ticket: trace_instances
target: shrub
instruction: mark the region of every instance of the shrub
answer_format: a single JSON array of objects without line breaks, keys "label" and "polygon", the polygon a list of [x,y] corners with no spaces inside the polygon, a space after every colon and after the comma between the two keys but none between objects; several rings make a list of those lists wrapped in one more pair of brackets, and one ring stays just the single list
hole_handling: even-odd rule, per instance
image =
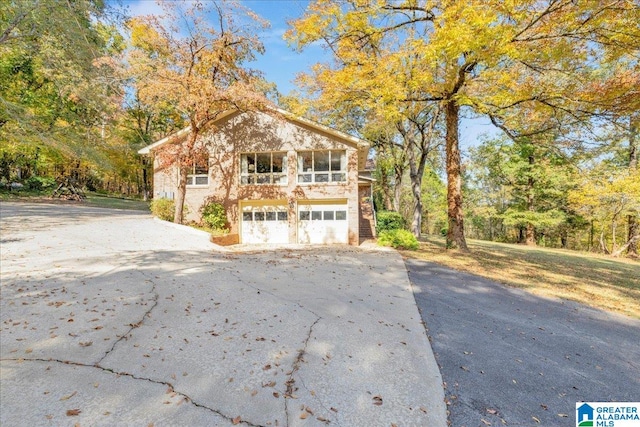
[{"label": "shrub", "polygon": [[223,205],[217,202],[213,201],[205,201],[205,202],[200,209],[202,219],[207,226],[214,230],[221,230],[225,229],[228,222],[225,210]]},{"label": "shrub", "polygon": [[25,185],[27,189],[36,190],[45,190],[54,186],[56,182],[53,178],[46,177],[32,176],[25,181]]},{"label": "shrub", "polygon": [[415,250],[419,248],[419,244],[415,236],[410,231],[401,229],[396,229],[394,230],[386,230],[381,232],[378,237],[378,244],[382,246],[390,246],[397,249],[404,249]]},{"label": "shrub", "polygon": [[390,230],[405,229],[405,221],[401,214],[397,212],[393,211],[382,211],[377,213],[377,222],[376,231],[379,233]]},{"label": "shrub", "polygon": [[152,214],[160,219],[167,221],[173,221],[174,216],[175,212],[175,202],[172,200],[164,198],[154,199],[151,203],[150,207]]}]

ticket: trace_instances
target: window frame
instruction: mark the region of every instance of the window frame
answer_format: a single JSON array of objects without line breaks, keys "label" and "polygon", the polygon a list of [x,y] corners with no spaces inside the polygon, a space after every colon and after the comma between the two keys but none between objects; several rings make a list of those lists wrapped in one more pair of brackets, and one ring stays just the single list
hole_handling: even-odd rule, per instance
[{"label": "window frame", "polygon": [[[268,151],[266,152],[243,152],[239,154],[240,169],[239,167],[240,174],[239,181],[240,185],[275,185],[284,186],[288,185],[288,153],[285,151]],[[258,172],[258,156],[270,155],[270,172]],[[274,171],[274,159],[282,159],[281,172]],[[253,157],[253,171],[250,171],[249,156]],[[268,182],[262,181],[268,176]],[[244,166],[246,157],[246,169]],[[275,182],[277,178],[278,182]]]},{"label": "window frame", "polygon": [[[347,150],[306,150],[297,152],[297,183],[305,185],[316,184],[342,184],[347,183],[348,179],[347,169],[348,169]],[[318,168],[316,157],[316,153],[327,154],[326,168]],[[333,169],[337,160],[340,169]],[[310,162],[304,157],[311,154]],[[307,166],[305,169],[305,160],[307,160]],[[337,159],[333,156],[338,156]]]},{"label": "window frame", "polygon": [[[198,164],[198,160],[194,160],[192,165],[187,168],[191,169],[187,175],[187,187],[209,187],[209,177],[210,169],[209,158],[205,159],[201,159],[202,164]],[[203,179],[201,178],[206,178],[206,183],[197,183],[198,179]],[[206,173],[198,172],[198,168],[201,171],[205,169],[205,163],[206,165]]]}]

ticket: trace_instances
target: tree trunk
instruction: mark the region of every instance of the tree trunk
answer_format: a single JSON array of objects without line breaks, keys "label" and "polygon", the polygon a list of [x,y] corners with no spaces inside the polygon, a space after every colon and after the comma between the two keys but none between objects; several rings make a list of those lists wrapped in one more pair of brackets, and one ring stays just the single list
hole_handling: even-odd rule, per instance
[{"label": "tree trunk", "polygon": [[[527,207],[528,211],[533,213],[535,208],[534,197],[534,187],[535,181],[530,174],[527,181]],[[536,246],[535,233],[535,228],[534,223],[528,222],[526,226],[526,233],[525,244],[529,246]],[[529,165],[532,167],[535,162],[535,159],[533,155],[529,155],[528,160]],[[530,173],[532,173],[532,169],[531,167]]]},{"label": "tree trunk", "polygon": [[604,227],[603,227],[600,234],[600,238],[599,240],[601,248],[603,253],[608,255],[610,252],[608,249],[604,240]]},{"label": "tree trunk", "polygon": [[[629,141],[629,168],[632,173],[637,169],[638,161],[638,127],[639,123],[637,118],[630,117],[629,124],[630,124]],[[640,228],[637,216],[632,214],[627,216],[628,226],[628,238],[627,255],[631,257],[638,257],[638,240],[633,238],[640,234]]]},{"label": "tree trunk", "polygon": [[178,172],[178,183],[175,200],[175,204],[174,223],[181,224],[183,223],[184,201],[185,201],[186,189],[188,173],[189,171],[187,167],[177,164]]},{"label": "tree trunk", "polygon": [[628,241],[622,247],[615,251],[613,251],[611,255],[614,257],[618,257],[619,256],[626,250],[628,250],[629,246],[633,244],[637,244],[637,243],[640,239],[640,235],[635,235]]},{"label": "tree trunk", "polygon": [[423,150],[419,157],[418,163],[416,166],[415,157],[415,153],[410,153],[410,176],[413,199],[413,210],[411,228],[412,233],[418,238],[420,237],[422,226],[422,213],[423,207],[421,185],[427,159],[427,155]]},{"label": "tree trunk", "polygon": [[461,159],[459,148],[458,128],[459,122],[459,107],[456,101],[451,99],[447,101],[445,108],[446,128],[446,159],[447,181],[448,228],[446,240],[446,244],[447,248],[456,248],[464,251],[468,251],[464,233],[462,194]]},{"label": "tree trunk", "polygon": [[143,200],[148,202],[149,198],[148,175],[147,173],[146,162],[144,159],[142,162],[142,174]]},{"label": "tree trunk", "polygon": [[394,168],[394,175],[395,173],[394,180],[395,180],[394,184],[393,211],[400,212],[400,203],[402,188],[402,177],[403,171],[398,169],[399,168]]}]

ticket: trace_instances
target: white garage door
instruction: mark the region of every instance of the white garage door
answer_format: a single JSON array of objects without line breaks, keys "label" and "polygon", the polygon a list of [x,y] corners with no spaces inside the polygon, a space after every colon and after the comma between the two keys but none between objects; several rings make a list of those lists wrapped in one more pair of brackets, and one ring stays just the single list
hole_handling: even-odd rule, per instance
[{"label": "white garage door", "polygon": [[348,233],[347,206],[346,202],[342,203],[310,203],[298,204],[298,243],[320,244],[341,243],[348,243]]},{"label": "white garage door", "polygon": [[288,222],[288,215],[286,205],[244,205],[242,208],[242,231],[241,235],[242,239],[241,243],[247,244],[266,243],[289,243]]}]

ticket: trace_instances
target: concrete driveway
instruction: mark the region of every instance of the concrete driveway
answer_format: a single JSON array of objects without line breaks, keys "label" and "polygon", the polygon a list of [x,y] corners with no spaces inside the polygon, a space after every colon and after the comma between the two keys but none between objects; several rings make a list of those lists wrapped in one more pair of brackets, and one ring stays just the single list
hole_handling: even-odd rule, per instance
[{"label": "concrete driveway", "polygon": [[140,213],[73,206],[6,203],[0,205],[1,228],[0,371],[0,426],[35,425],[219,425],[284,426],[311,425],[369,426],[412,425],[445,426],[446,420],[442,381],[414,300],[404,264],[396,252],[345,247],[292,248],[236,253],[215,250],[206,235],[188,228],[165,223]]},{"label": "concrete driveway", "polygon": [[576,401],[640,402],[640,320],[590,308],[573,302],[538,297],[518,289],[513,289],[471,274],[462,273],[433,263],[409,259],[406,262],[410,277],[415,286],[416,301],[428,328],[436,358],[446,385],[446,393],[451,425],[456,427],[501,426],[575,426]]}]

